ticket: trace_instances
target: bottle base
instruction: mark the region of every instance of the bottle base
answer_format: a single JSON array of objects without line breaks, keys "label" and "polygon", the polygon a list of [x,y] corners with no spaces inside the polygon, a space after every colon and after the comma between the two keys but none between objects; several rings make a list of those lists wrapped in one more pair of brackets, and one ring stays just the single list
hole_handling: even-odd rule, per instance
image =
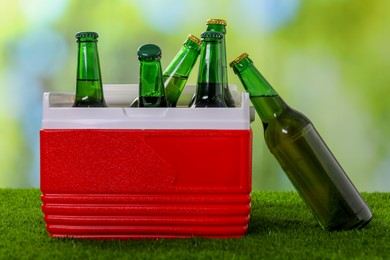
[{"label": "bottle base", "polygon": [[347,230],[360,229],[364,227],[370,222],[372,218],[372,214],[369,208],[367,207],[362,210],[357,214],[346,222],[336,226],[328,226],[323,228],[327,231],[338,231]]}]

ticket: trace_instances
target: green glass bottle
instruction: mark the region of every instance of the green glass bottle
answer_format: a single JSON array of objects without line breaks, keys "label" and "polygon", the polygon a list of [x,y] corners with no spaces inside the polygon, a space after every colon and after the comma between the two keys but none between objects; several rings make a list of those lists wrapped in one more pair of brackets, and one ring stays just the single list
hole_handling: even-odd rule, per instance
[{"label": "green glass bottle", "polygon": [[195,96],[195,100],[191,107],[227,107],[224,99],[224,95],[222,79],[221,45],[221,41],[223,38],[223,34],[218,32],[206,31],[201,34],[202,42],[198,75],[197,86]]},{"label": "green glass bottle", "polygon": [[167,67],[163,73],[163,77],[168,107],[176,107],[176,105],[181,93],[196,62],[200,52],[201,40],[194,35],[190,34],[187,38],[182,47],[171,62]]},{"label": "green glass bottle", "polygon": [[359,228],[365,226],[370,220],[372,215],[370,210],[344,171],[318,133],[309,119],[301,113],[289,107],[266,80],[253,64],[252,60],[245,53],[233,60],[230,65],[238,76],[247,91],[253,104],[263,123],[265,142],[300,195],[320,224],[327,231]]},{"label": "green glass bottle", "polygon": [[161,59],[161,49],[157,45],[151,44],[146,44],[139,47],[137,54],[140,62],[139,94],[138,105],[140,107],[166,107],[167,105],[163,80],[162,75],[162,71],[160,59]]},{"label": "green glass bottle", "polygon": [[226,20],[220,19],[208,19],[206,23],[207,25],[206,31],[214,31],[222,33],[224,36],[222,40],[221,41],[221,48],[222,70],[222,76],[224,92],[224,96],[225,102],[228,107],[235,107],[235,102],[228,86],[227,60],[226,55],[226,28],[227,24]]},{"label": "green glass bottle", "polygon": [[75,35],[78,45],[78,57],[77,72],[76,93],[73,107],[107,107],[106,103],[104,99],[100,67],[97,44],[98,33],[94,32],[80,32]]}]

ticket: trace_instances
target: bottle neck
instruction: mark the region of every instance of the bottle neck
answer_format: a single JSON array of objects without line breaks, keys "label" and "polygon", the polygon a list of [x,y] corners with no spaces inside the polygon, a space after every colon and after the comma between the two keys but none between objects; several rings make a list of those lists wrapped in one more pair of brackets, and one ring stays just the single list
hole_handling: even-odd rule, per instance
[{"label": "bottle neck", "polygon": [[139,93],[141,97],[160,97],[165,96],[164,86],[163,82],[161,64],[159,58],[154,60],[146,60],[148,61],[142,60],[140,62],[140,79],[139,81],[140,93]]},{"label": "bottle neck", "polygon": [[219,106],[226,107],[226,102],[225,104],[224,97],[222,75],[221,47],[221,39],[209,39],[203,41],[200,56],[201,57],[200,62],[199,68],[195,103],[195,107],[202,103],[201,107],[208,103],[212,106]]},{"label": "bottle neck", "polygon": [[252,103],[262,122],[264,123],[268,123],[278,117],[282,112],[288,108],[288,106],[287,105],[279,95],[275,95],[277,96],[264,96],[250,97]]},{"label": "bottle neck", "polygon": [[224,34],[225,36],[226,32],[226,26],[223,24],[207,24],[206,31],[216,31]]},{"label": "bottle neck", "polygon": [[92,40],[84,41],[79,38],[78,45],[78,54],[76,90],[75,100],[73,106],[74,107],[106,107],[107,105],[104,99],[103,89],[101,77],[99,58],[98,53],[97,44],[96,40]]},{"label": "bottle neck", "polygon": [[101,81],[101,73],[97,45],[97,41],[78,41],[78,59],[77,76],[77,80],[100,81]]},{"label": "bottle neck", "polygon": [[222,83],[222,75],[221,48],[220,50],[221,43],[219,39],[214,39],[209,41],[204,41],[201,49],[200,58],[201,56],[199,67],[198,83]]},{"label": "bottle neck", "polygon": [[189,75],[200,53],[200,47],[197,43],[187,40],[179,51],[174,58],[167,67],[163,73],[163,77],[175,76],[184,78],[188,78]]},{"label": "bottle neck", "polygon": [[249,58],[246,58],[234,65],[233,70],[238,76],[244,87],[249,94],[252,102],[263,123],[267,123],[272,120],[279,116],[284,110],[288,108],[287,104],[283,100],[269,83],[257,69]]},{"label": "bottle neck", "polygon": [[227,86],[228,82],[227,69],[226,47],[226,42],[225,38],[226,32],[226,26],[222,24],[208,24],[206,28],[206,31],[213,31],[222,33],[224,36],[221,40],[221,46],[220,44],[221,52],[222,72],[222,80],[223,84]]}]

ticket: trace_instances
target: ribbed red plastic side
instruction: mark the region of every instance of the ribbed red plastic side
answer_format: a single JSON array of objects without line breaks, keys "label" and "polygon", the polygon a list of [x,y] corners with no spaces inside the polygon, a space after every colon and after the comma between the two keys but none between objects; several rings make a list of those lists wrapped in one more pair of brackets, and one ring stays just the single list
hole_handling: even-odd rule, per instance
[{"label": "ribbed red plastic side", "polygon": [[199,236],[206,237],[239,237],[245,235],[249,221],[251,182],[251,130],[87,130],[75,129],[73,130],[41,130],[41,184],[43,207],[47,229],[52,236],[107,239],[114,238],[124,239],[133,238],[166,238]]}]

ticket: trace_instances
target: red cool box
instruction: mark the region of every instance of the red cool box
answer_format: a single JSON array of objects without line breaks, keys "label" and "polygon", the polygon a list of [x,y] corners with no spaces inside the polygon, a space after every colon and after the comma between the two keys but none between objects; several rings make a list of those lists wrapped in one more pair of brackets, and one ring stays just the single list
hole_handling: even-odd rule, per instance
[{"label": "red cool box", "polygon": [[[73,95],[65,93],[44,93],[42,128],[40,132],[42,208],[47,229],[52,237],[68,237],[105,239],[209,237],[227,238],[244,236],[248,227],[250,211],[252,136],[250,124],[254,114],[249,106],[249,96],[245,93],[237,92],[233,86],[231,91],[236,100],[237,108],[129,108],[130,101],[137,95],[138,85],[104,85],[105,97],[109,108],[71,108]],[[189,84],[179,103],[187,104],[195,87]]]}]

